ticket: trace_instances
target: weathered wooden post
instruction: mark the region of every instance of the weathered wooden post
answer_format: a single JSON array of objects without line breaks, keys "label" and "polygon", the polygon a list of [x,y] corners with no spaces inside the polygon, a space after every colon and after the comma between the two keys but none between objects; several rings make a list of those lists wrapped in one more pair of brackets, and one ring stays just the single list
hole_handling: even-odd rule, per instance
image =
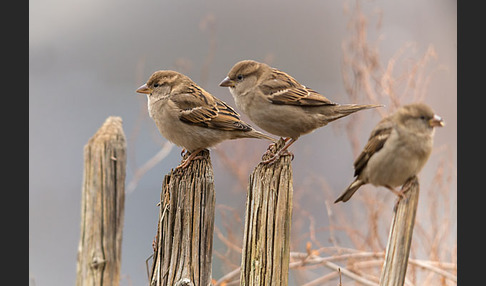
[{"label": "weathered wooden post", "polygon": [[385,259],[382,269],[380,280],[380,286],[400,286],[404,285],[413,231],[418,202],[419,192],[419,181],[415,175],[403,185],[402,190],[405,190],[405,198],[402,198],[395,207],[394,214],[391,225],[389,237],[386,249]]},{"label": "weathered wooden post", "polygon": [[[240,279],[240,285],[252,286],[265,285],[288,285],[288,279],[290,255],[290,233],[292,209],[293,186],[292,179],[291,156],[283,156],[269,166],[261,163],[255,168],[250,177],[247,196],[244,233]],[[280,149],[284,143],[282,139],[277,143],[276,150]]]},{"label": "weathered wooden post", "polygon": [[77,273],[76,286],[88,285],[93,286],[110,286],[119,285],[120,275],[122,234],[124,218],[125,179],[126,161],[126,141],[122,126],[122,118],[112,116],[107,118],[105,122],[84,147],[84,170],[82,192],[81,215],[81,230],[77,261]]},{"label": "weathered wooden post", "polygon": [[173,285],[180,286],[184,285],[205,286],[210,285],[211,279],[212,246],[214,226],[215,196],[214,189],[214,177],[208,149],[199,154],[204,158],[191,162],[187,168],[170,172],[164,179],[162,189],[157,233],[154,242],[154,248],[153,263],[151,269],[150,285]]}]

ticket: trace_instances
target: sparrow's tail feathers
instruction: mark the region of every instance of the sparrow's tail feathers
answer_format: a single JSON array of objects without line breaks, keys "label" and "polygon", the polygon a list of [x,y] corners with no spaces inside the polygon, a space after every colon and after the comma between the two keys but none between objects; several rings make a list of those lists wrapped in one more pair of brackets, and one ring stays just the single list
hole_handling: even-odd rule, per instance
[{"label": "sparrow's tail feathers", "polygon": [[251,134],[251,138],[265,139],[274,142],[272,143],[276,143],[279,140],[274,138],[264,133],[260,132],[256,130],[251,130],[249,134]]},{"label": "sparrow's tail feathers", "polygon": [[337,203],[341,201],[344,202],[348,201],[361,186],[365,184],[364,182],[358,179],[355,179],[349,186],[341,196],[334,201],[334,203]]},{"label": "sparrow's tail feathers", "polygon": [[378,104],[368,104],[364,105],[358,104],[344,104],[342,105],[336,105],[332,110],[332,114],[326,114],[328,110],[324,110],[324,112],[326,116],[327,122],[331,122],[333,121],[349,115],[358,111],[366,109],[370,109],[380,107],[384,107],[384,105]]},{"label": "sparrow's tail feathers", "polygon": [[339,106],[341,107],[338,111],[347,115],[361,110],[367,109],[370,109],[380,107],[384,107],[384,105],[380,104],[367,104],[363,105],[359,104],[344,104]]}]

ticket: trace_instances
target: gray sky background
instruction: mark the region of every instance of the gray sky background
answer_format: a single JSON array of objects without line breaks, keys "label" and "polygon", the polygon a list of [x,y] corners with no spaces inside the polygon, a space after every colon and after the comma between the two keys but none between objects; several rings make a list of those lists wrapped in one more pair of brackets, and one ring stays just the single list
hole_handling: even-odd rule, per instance
[{"label": "gray sky background", "polygon": [[[235,62],[245,59],[270,60],[271,65],[289,73],[302,83],[320,92],[339,103],[349,103],[341,78],[342,42],[350,37],[344,6],[354,7],[356,1],[258,1],[254,0],[236,1],[153,1],[38,0],[29,2],[29,267],[30,285],[74,285],[76,276],[76,253],[79,240],[83,147],[109,115],[121,116],[128,144],[127,184],[133,177],[134,171],[160,150],[165,141],[158,133],[146,110],[146,97],[134,92],[154,71],[162,69],[178,69],[202,85],[205,89],[235,107],[228,89],[217,86]],[[436,146],[449,145],[447,152],[456,171],[457,153],[457,1],[432,0],[428,1],[412,0],[384,1],[361,1],[362,11],[370,18],[368,35],[372,43],[377,41],[382,65],[407,43],[413,43],[415,52],[405,55],[416,61],[432,44],[438,57],[431,62],[433,72],[425,100],[445,119],[447,126],[436,131]],[[293,162],[295,198],[317,217],[322,216],[321,227],[327,222],[323,197],[310,197],[298,192],[313,184],[305,185],[309,176],[322,176],[334,191],[334,199],[352,181],[353,153],[342,128],[350,117],[333,127],[325,127],[301,138],[291,148],[296,157]],[[163,176],[180,162],[180,148],[174,146],[166,159],[145,174],[134,191],[127,194],[122,257],[122,285],[147,285],[145,261],[152,253],[151,244],[156,232],[160,189]],[[219,153],[211,152],[216,184],[216,204],[232,207],[243,222],[246,186],[235,186],[236,178],[226,169]],[[217,148],[229,156],[233,146],[250,146],[254,152],[247,163],[256,166],[268,143],[244,138],[237,144],[233,141],[221,143]],[[362,146],[379,118],[377,113],[370,112],[360,117],[363,121]],[[439,159],[435,153],[421,174],[425,187]],[[212,275],[217,279],[223,275],[216,258]],[[382,12],[381,29],[376,30],[378,10]],[[454,194],[457,190],[455,178],[449,191]],[[221,227],[223,223],[217,212],[216,224]],[[215,239],[215,251],[219,247]]]}]

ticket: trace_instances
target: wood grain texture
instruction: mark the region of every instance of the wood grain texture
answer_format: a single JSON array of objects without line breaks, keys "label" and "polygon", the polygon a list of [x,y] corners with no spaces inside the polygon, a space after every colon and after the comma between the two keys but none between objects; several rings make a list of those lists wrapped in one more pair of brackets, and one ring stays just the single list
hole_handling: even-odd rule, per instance
[{"label": "wood grain texture", "polygon": [[[255,168],[250,177],[247,195],[241,269],[240,280],[240,285],[288,285],[290,250],[290,233],[292,209],[293,184],[292,180],[291,156],[283,156],[270,165],[265,165],[261,163]],[[281,139],[275,149],[279,149],[284,145]]]},{"label": "wood grain texture", "polygon": [[190,162],[188,167],[182,170],[172,171],[164,177],[162,189],[157,233],[154,242],[154,255],[150,280],[152,285],[183,285],[208,286],[211,280],[212,246],[214,226],[215,197],[214,188],[214,177],[208,149],[198,154],[204,158]]},{"label": "wood grain texture", "polygon": [[404,285],[408,262],[416,213],[418,204],[419,192],[419,181],[415,175],[405,183],[402,188],[405,198],[402,198],[395,207],[394,214],[391,225],[389,237],[386,249],[385,258],[381,273],[380,282],[380,286],[400,286]]},{"label": "wood grain texture", "polygon": [[126,141],[122,126],[122,118],[113,116],[107,118],[105,122],[84,147],[84,167],[81,209],[81,231],[78,249],[76,286],[92,285],[106,286],[119,285],[120,277],[122,236],[124,216],[126,154]]}]

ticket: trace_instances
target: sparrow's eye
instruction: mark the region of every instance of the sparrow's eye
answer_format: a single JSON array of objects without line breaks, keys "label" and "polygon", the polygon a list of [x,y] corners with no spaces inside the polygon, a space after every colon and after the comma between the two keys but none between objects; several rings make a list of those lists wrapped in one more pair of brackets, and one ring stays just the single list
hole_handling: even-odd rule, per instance
[{"label": "sparrow's eye", "polygon": [[158,87],[160,85],[158,83],[154,83],[154,87]]},{"label": "sparrow's eye", "polygon": [[426,116],[422,115],[423,116],[420,116],[421,121],[422,120],[426,120],[427,119]]},{"label": "sparrow's eye", "polygon": [[237,77],[237,78],[240,82],[243,78],[243,75],[242,74],[238,74]]}]

